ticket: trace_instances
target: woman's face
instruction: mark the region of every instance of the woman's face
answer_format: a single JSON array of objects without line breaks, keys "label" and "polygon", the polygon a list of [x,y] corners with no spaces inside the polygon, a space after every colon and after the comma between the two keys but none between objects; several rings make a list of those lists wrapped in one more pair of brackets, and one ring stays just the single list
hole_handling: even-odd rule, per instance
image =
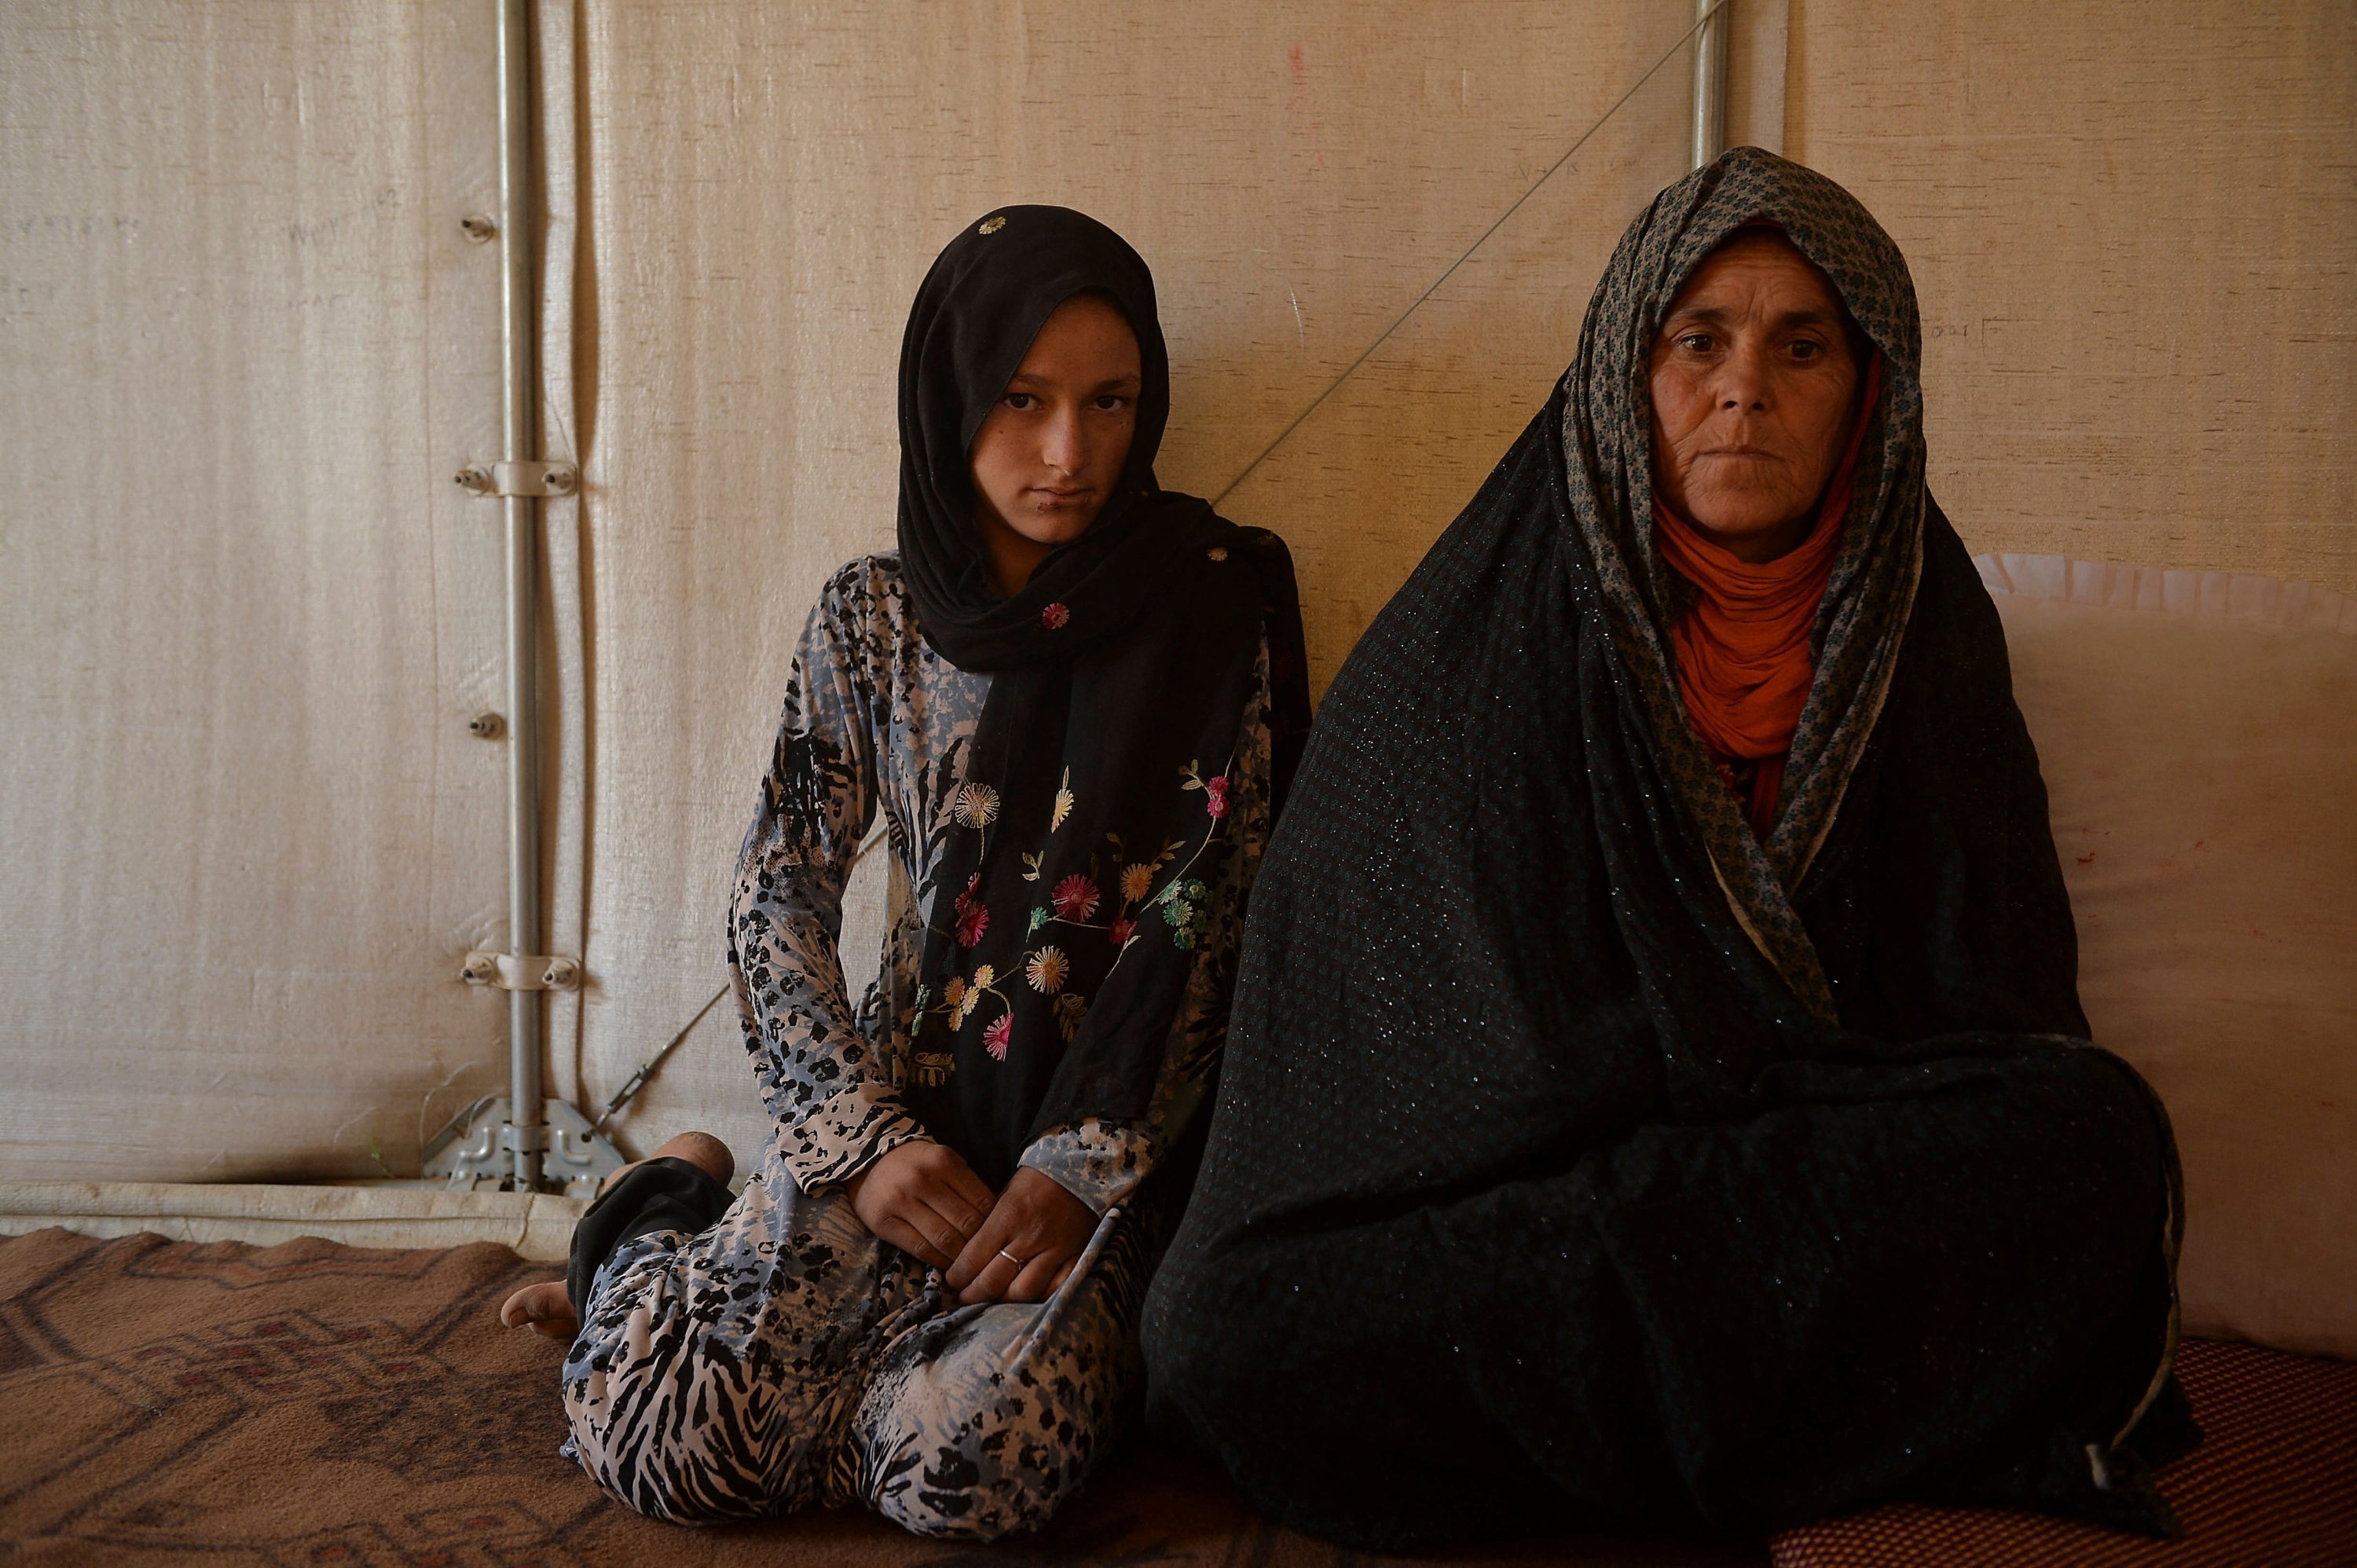
[{"label": "woman's face", "polygon": [[1049,549],[1086,533],[1119,485],[1135,433],[1142,360],[1136,337],[1120,311],[1102,297],[1082,294],[1065,302],[1049,317],[976,435],[969,455],[979,522],[1000,591],[1017,592]]},{"label": "woman's face", "polygon": [[1845,312],[1828,278],[1780,233],[1746,233],[1717,249],[1695,270],[1674,301],[1650,353],[1653,484],[1671,509],[1737,556],[1754,563],[1776,559],[1807,538],[1816,507],[1851,433],[1860,371],[1844,332]]}]

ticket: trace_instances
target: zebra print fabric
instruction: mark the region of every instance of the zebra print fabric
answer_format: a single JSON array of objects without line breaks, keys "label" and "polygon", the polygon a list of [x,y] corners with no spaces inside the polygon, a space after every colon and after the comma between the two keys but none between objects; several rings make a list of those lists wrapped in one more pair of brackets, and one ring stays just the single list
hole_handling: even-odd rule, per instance
[{"label": "zebra print fabric", "polygon": [[[755,1078],[773,1126],[743,1194],[709,1231],[659,1231],[621,1244],[597,1271],[562,1377],[571,1455],[608,1491],[639,1511],[683,1523],[860,1504],[923,1534],[985,1539],[1039,1526],[1082,1482],[1135,1400],[1137,1313],[1170,1206],[1138,1189],[1203,1105],[1224,1032],[1248,887],[1271,830],[1266,648],[1243,718],[1219,852],[1201,859],[1194,967],[1174,1019],[1152,1102],[1142,1119],[1093,1117],[1041,1133],[1022,1156],[1101,1215],[1091,1247],[1053,1299],[1035,1305],[954,1305],[936,1272],[866,1231],[844,1187],[886,1152],[927,1133],[907,1109],[921,950],[989,677],[957,671],[923,642],[895,555],[855,560],[827,583],[795,655],[778,744],[740,858],[730,917],[730,967]],[[894,864],[892,908],[877,980],[854,1006],[836,950],[842,896],[860,843],[881,811]]]}]

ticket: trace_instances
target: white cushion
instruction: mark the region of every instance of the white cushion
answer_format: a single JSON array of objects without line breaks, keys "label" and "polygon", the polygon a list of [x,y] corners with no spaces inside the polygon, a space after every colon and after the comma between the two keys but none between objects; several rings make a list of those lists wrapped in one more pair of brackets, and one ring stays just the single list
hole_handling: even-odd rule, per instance
[{"label": "white cushion", "polygon": [[2095,1039],[2137,1066],[2169,1105],[2185,1169],[2187,1225],[2180,1275],[2186,1332],[2357,1359],[2357,599],[2269,579],[2004,554],[1976,558],[2007,628],[2016,694],[2038,748],[2081,941],[2080,988]]}]

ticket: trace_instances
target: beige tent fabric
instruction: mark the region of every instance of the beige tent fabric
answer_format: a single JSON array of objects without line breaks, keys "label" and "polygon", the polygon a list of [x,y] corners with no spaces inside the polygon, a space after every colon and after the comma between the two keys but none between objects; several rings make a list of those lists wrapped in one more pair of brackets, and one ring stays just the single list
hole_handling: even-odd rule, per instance
[{"label": "beige tent fabric", "polygon": [[56,1226],[86,1236],[107,1238],[153,1233],[198,1243],[229,1240],[269,1245],[308,1236],[368,1248],[448,1248],[487,1241],[505,1246],[527,1260],[556,1263],[567,1258],[573,1228],[588,1203],[552,1194],[456,1191],[393,1186],[305,1186],[261,1184],[83,1183],[0,1180],[0,1235],[16,1235]]},{"label": "beige tent fabric", "polygon": [[2007,628],[2018,697],[2038,746],[2081,942],[2081,993],[2096,1038],[2143,1070],[2170,1110],[2184,1165],[2187,1213],[2180,1281],[2188,1332],[2357,1359],[2357,819],[2346,809],[2349,780],[2357,778],[2357,598],[2247,575],[2130,569],[2044,555],[1979,558]]},{"label": "beige tent fabric", "polygon": [[472,0],[288,5],[120,3],[0,6],[0,1173],[11,1177],[292,1179],[413,1170],[421,1133],[504,1073],[504,1008],[456,979],[463,955],[503,927],[503,753],[464,727],[501,689],[498,510],[450,483],[460,465],[497,455],[497,254],[463,238],[457,220],[496,201],[491,9]]},{"label": "beige tent fabric", "polygon": [[1844,182],[1873,210],[1907,253],[1921,299],[1931,484],[1970,547],[2280,576],[2357,593],[2357,455],[2347,412],[2357,398],[2357,190],[2349,174],[2357,125],[2357,7],[2337,0],[2228,6],[2198,0],[2059,6],[2046,0],[1792,0],[1785,153]]},{"label": "beige tent fabric", "polygon": [[[497,446],[497,257],[456,227],[494,202],[492,7],[482,1],[27,0],[0,8],[0,679],[1,1177],[218,1180],[409,1174],[424,1134],[504,1077],[502,998],[456,983],[459,955],[502,937],[503,753],[463,731],[501,690],[497,510],[447,483]],[[587,497],[549,508],[549,947],[585,957],[587,992],[551,1003],[549,1090],[593,1110],[719,985],[722,893],[802,615],[828,570],[891,539],[891,370],[907,297],[949,229],[1005,199],[1073,201],[1123,228],[1157,266],[1178,374],[1166,478],[1217,493],[1687,30],[1690,5],[1239,4],[1237,0],[668,6],[540,0],[546,450],[586,464]],[[2357,590],[2357,456],[2349,441],[2357,210],[2341,178],[2357,93],[2357,13],[2334,0],[2233,12],[2183,0],[2126,11],[1942,0],[1897,15],[1854,0],[1738,0],[1730,132],[1813,162],[1857,189],[1909,250],[1928,306],[1933,481],[1972,544],[2256,570]],[[1229,499],[1228,510],[1294,540],[1320,682],[1545,394],[1620,225],[1685,163],[1689,75],[1678,53]],[[635,1151],[685,1125],[713,1124],[748,1159],[764,1133],[725,1005],[693,1035],[621,1133]],[[885,882],[879,858],[849,907],[853,968],[870,963]]]}]

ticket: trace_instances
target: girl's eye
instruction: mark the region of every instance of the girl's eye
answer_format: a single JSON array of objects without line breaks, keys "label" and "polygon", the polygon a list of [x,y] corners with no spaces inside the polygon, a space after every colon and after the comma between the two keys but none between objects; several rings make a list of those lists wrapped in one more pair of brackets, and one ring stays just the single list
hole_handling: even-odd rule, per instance
[{"label": "girl's eye", "polygon": [[1103,394],[1094,400],[1094,405],[1099,411],[1110,413],[1118,412],[1128,406],[1130,401],[1127,397],[1118,394]]},{"label": "girl's eye", "polygon": [[1002,401],[1006,407],[1015,412],[1028,412],[1036,406],[1038,398],[1033,394],[1018,392],[1012,392],[1005,394]]}]

